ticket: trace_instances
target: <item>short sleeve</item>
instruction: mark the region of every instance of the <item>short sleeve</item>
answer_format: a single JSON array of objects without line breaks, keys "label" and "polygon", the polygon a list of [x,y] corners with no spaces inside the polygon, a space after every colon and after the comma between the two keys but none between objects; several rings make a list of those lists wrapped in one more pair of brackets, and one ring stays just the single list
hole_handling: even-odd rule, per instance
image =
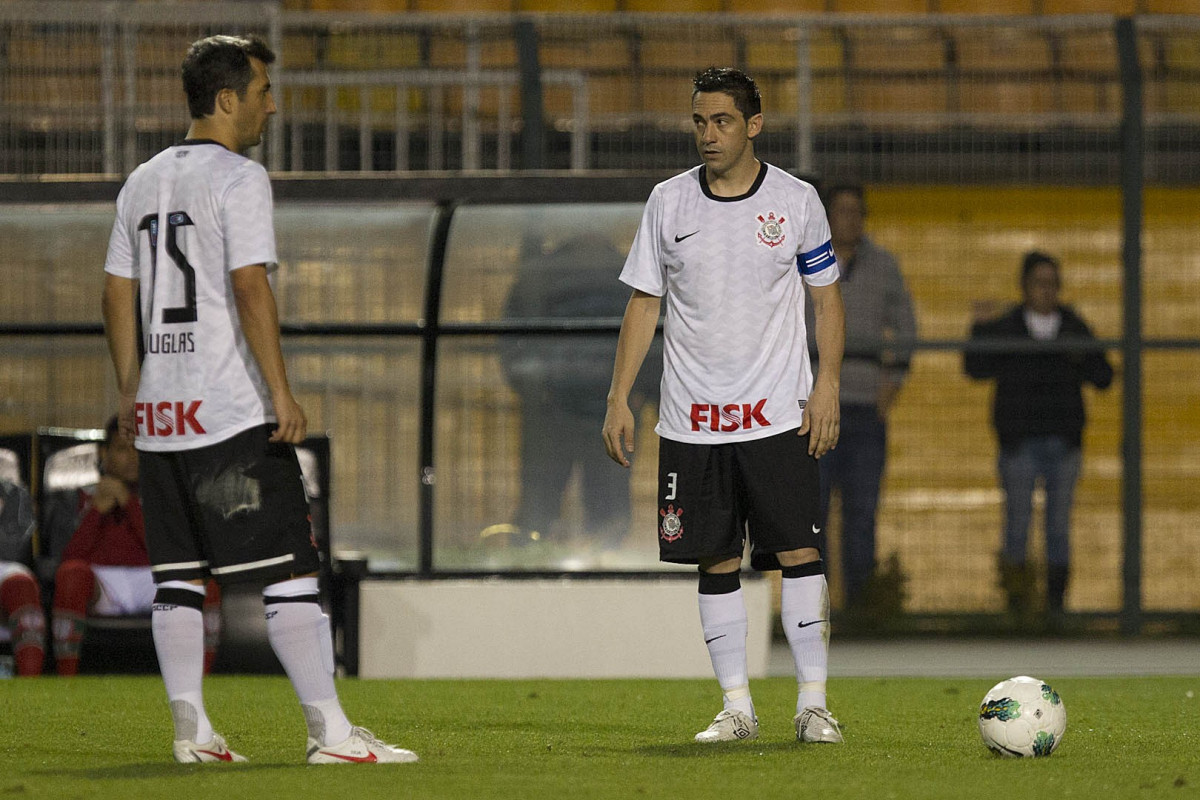
[{"label": "short sleeve", "polygon": [[115,218],[110,237],[104,269],[106,273],[123,278],[134,279],[138,277],[135,260],[135,242],[133,237],[137,232],[129,230],[125,209],[127,188],[123,187],[117,198]]},{"label": "short sleeve", "polygon": [[661,243],[662,198],[658,186],[652,192],[648,200],[632,246],[620,276],[620,280],[631,287],[651,295],[660,297],[665,293],[666,281],[665,267],[663,263]]},{"label": "short sleeve", "polygon": [[816,286],[825,286],[833,283],[839,278],[840,273],[832,245],[830,229],[824,208],[814,189],[806,187],[806,201],[802,237],[797,258],[797,267],[805,283]]},{"label": "short sleeve", "polygon": [[227,269],[231,271],[248,265],[265,264],[270,271],[277,265],[276,245],[273,223],[273,199],[269,178],[264,167],[248,159],[245,164],[235,172],[224,194],[222,206],[222,224],[225,235]]}]

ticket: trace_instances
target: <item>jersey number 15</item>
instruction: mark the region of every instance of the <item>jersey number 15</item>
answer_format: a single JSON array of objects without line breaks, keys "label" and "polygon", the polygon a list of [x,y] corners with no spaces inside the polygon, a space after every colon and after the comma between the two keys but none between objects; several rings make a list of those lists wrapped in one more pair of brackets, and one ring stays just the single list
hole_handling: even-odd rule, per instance
[{"label": "jersey number 15", "polygon": [[[195,271],[177,244],[177,228],[194,224],[186,212],[175,211],[167,214],[167,229],[166,250],[176,268],[182,273],[184,281],[184,306],[164,308],[162,314],[162,324],[195,322],[197,318],[196,283]],[[158,214],[149,214],[142,218],[138,226],[139,231],[144,230],[148,232],[150,247],[151,269],[152,276],[157,280],[157,248],[159,229]]]}]

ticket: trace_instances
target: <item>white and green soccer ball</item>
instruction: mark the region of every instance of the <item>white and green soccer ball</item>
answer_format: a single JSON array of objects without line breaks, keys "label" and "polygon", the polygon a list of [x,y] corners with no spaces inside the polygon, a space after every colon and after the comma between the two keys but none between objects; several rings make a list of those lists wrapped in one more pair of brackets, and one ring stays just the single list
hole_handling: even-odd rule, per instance
[{"label": "white and green soccer ball", "polygon": [[1034,757],[1049,756],[1059,745],[1066,729],[1067,715],[1061,696],[1050,686],[1035,677],[1019,676],[998,683],[984,697],[979,709],[979,730],[984,743],[992,751],[1007,757]]}]

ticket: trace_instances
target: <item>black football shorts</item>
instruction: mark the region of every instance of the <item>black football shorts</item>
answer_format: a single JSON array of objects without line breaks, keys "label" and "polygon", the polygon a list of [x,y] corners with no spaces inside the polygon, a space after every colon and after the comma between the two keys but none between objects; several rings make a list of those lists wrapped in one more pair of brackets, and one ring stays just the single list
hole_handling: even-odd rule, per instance
[{"label": "black football shorts", "polygon": [[742,442],[699,444],[660,439],[657,529],[661,561],[694,564],[702,559],[742,557],[747,534],[751,544],[751,566],[757,570],[780,569],[775,553],[810,547],[824,549],[819,516],[819,472],[816,459],[808,453],[809,435],[799,436],[795,429],[769,437]]},{"label": "black football shorts", "polygon": [[210,576],[222,583],[252,581],[267,583],[318,571],[320,563],[297,457],[293,445],[268,442],[273,425],[262,425],[242,432],[229,439],[205,447],[180,451],[139,453],[140,483],[148,549],[155,581],[204,579]]}]

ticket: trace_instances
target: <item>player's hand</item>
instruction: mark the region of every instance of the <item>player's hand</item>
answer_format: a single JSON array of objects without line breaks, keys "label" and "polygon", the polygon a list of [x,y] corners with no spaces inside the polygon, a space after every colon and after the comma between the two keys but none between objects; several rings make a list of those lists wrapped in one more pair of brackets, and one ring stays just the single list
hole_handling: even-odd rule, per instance
[{"label": "player's hand", "polygon": [[128,503],[130,496],[130,491],[128,486],[118,478],[109,475],[105,475],[100,478],[92,498],[92,506],[102,514],[106,514],[116,507],[123,507]]},{"label": "player's hand", "polygon": [[803,413],[803,422],[798,432],[799,436],[810,433],[809,454],[819,458],[836,446],[840,433],[840,408],[836,392],[832,390],[825,384],[818,382],[809,398]]},{"label": "player's hand", "polygon": [[277,426],[270,437],[269,442],[283,442],[295,445],[303,442],[307,434],[307,420],[304,411],[291,395],[286,395],[273,398],[274,409],[277,419]]},{"label": "player's hand", "polygon": [[634,441],[635,421],[627,402],[609,404],[603,426],[602,433],[606,449],[609,457],[622,466],[628,468],[630,463],[625,453],[634,453]]}]

